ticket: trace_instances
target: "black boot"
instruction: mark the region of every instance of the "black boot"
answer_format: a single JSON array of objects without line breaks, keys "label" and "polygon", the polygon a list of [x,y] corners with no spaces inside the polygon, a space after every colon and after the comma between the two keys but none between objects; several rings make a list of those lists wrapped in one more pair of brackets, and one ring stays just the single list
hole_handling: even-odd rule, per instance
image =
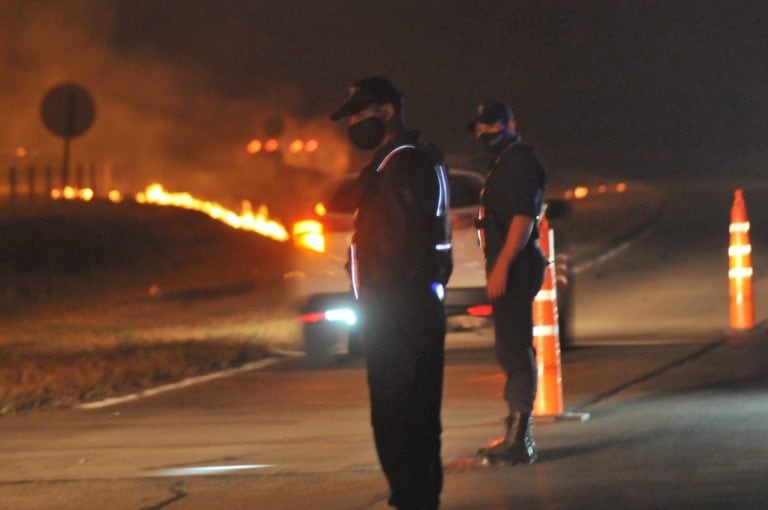
[{"label": "black boot", "polygon": [[534,442],[531,435],[531,429],[532,419],[530,413],[513,413],[505,419],[507,428],[505,437],[496,440],[487,447],[480,449],[477,454],[478,459],[482,465],[502,464],[504,465],[531,464],[535,462],[537,455]]}]

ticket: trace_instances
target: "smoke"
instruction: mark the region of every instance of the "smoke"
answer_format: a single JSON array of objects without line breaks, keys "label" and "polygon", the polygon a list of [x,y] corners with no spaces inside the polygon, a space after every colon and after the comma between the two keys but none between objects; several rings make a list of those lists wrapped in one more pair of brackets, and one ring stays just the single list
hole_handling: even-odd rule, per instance
[{"label": "smoke", "polygon": [[[45,129],[40,117],[40,104],[47,90],[63,82],[74,82],[86,88],[94,98],[97,114],[91,129],[71,142],[71,164],[95,165],[100,169],[108,169],[114,185],[130,192],[156,180],[175,190],[187,190],[219,200],[247,198],[262,201],[268,189],[274,201],[283,197],[273,180],[282,178],[280,172],[310,170],[326,175],[339,175],[348,169],[350,156],[345,141],[328,121],[293,115],[302,94],[297,86],[273,83],[270,88],[280,92],[256,101],[251,97],[228,98],[211,86],[222,77],[212,77],[210,72],[181,59],[177,62],[142,42],[125,48],[115,43],[115,34],[125,22],[115,0],[85,0],[62,2],[54,0],[4,0],[0,6],[0,114],[0,163],[4,167],[12,163],[60,165],[63,142]],[[280,141],[286,145],[294,138],[317,138],[320,149],[311,155],[288,155],[284,158],[248,155],[245,148],[250,138],[267,136],[266,121],[280,117],[284,128]],[[24,158],[19,160],[18,147],[23,147]]]}]

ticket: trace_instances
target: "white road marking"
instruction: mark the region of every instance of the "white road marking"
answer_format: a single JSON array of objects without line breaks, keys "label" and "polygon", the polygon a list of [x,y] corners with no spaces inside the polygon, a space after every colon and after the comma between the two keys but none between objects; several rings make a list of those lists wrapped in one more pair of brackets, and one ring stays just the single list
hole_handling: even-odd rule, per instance
[{"label": "white road marking", "polygon": [[[128,402],[174,390],[187,387],[209,381],[223,378],[245,372],[265,368],[285,358],[278,357],[270,357],[234,368],[220,371],[195,377],[188,378],[178,382],[156,387],[130,394],[118,397],[114,397],[99,401],[85,403],[75,406],[75,409],[84,410],[100,409]],[[293,357],[304,354],[290,351],[273,351],[277,353]]]},{"label": "white road marking", "polygon": [[233,471],[250,470],[267,468],[275,466],[270,464],[254,464],[252,465],[233,465],[211,466],[196,466],[181,468],[176,468],[157,470],[151,472],[152,476],[162,477],[183,476],[215,475]]}]

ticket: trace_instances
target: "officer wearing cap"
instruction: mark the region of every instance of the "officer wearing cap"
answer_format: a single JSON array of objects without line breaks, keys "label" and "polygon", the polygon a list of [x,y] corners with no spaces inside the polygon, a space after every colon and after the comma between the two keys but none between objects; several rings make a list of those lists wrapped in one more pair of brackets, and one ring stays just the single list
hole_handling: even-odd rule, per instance
[{"label": "officer wearing cap", "polygon": [[491,101],[479,104],[473,120],[467,127],[490,153],[486,181],[482,196],[478,225],[485,240],[484,246],[487,278],[487,293],[493,304],[496,357],[506,375],[504,395],[509,411],[504,437],[479,450],[478,456],[482,463],[528,464],[536,461],[536,451],[531,432],[531,416],[536,390],[536,370],[532,331],[533,327],[532,308],[533,300],[543,281],[546,260],[538,245],[538,218],[541,212],[546,179],[544,167],[532,148],[525,144],[516,130],[516,122],[510,109],[504,102]]},{"label": "officer wearing cap", "polygon": [[442,488],[442,467],[440,454],[441,412],[444,357],[445,315],[441,294],[451,272],[451,249],[447,182],[442,158],[434,146],[419,141],[419,133],[405,129],[402,108],[402,94],[385,78],[373,75],[350,86],[345,103],[330,117],[334,120],[346,119],[350,141],[360,149],[374,151],[371,161],[360,173],[358,179],[358,207],[348,266],[361,317],[361,338],[365,353],[371,404],[371,417],[377,451],[391,490],[389,504],[400,509],[437,509]]}]

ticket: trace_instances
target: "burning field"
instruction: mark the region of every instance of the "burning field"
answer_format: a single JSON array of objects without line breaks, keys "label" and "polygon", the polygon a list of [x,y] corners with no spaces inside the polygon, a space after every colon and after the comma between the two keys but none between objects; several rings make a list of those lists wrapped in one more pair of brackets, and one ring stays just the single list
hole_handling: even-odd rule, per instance
[{"label": "burning field", "polygon": [[[194,208],[152,206],[152,202],[180,198],[154,190],[141,197],[145,205],[129,199],[117,204],[104,200],[64,200],[0,209],[0,321],[0,414],[45,406],[67,406],[81,401],[95,400],[257,360],[268,354],[267,339],[273,345],[294,337],[290,307],[285,302],[282,289],[282,271],[290,249],[288,243],[227,225]],[[243,211],[244,226],[264,228],[280,237],[279,223],[268,221],[265,211]]]}]

